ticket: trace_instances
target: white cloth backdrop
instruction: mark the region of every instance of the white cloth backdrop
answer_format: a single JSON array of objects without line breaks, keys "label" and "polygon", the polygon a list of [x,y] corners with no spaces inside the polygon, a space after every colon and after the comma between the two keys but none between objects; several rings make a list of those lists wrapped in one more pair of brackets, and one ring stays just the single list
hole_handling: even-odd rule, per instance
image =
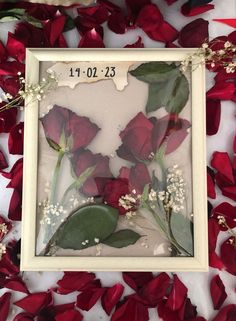
[{"label": "white cloth backdrop", "polygon": [[[152,1],[157,3],[163,14],[166,20],[179,30],[185,25],[193,20],[200,17],[209,21],[209,30],[211,38],[221,35],[226,35],[234,30],[230,27],[211,20],[215,18],[234,18],[236,11],[236,4],[235,0],[214,0],[215,10],[210,11],[192,18],[187,18],[180,14],[180,6],[187,1],[180,0],[175,4],[169,7],[165,4],[164,0]],[[212,319],[214,315],[209,290],[209,283],[212,276],[218,273],[216,269],[210,269],[209,273],[178,273],[181,279],[189,289],[189,296],[194,304],[197,305],[199,314],[203,316],[208,320]],[[235,104],[227,101],[222,103],[222,111],[220,128],[216,136],[207,137],[207,157],[209,161],[214,150],[232,152],[232,144],[236,126],[235,111]],[[124,35],[117,35],[104,26],[105,30],[105,46],[111,48],[122,47],[129,43],[136,42],[138,35],[142,37],[145,47],[163,47],[162,43],[156,42],[149,39],[142,30],[130,30]],[[41,291],[45,291],[56,284],[56,282],[64,274],[60,272],[26,272],[23,277],[32,292]],[[4,188],[9,181],[0,176],[0,213],[4,215],[8,214],[9,201],[13,190]],[[226,303],[236,303],[235,289],[236,285],[236,278],[226,272],[219,272],[220,275],[226,287],[228,297]],[[83,312],[85,321],[108,321],[109,319],[101,307],[99,302],[88,312]],[[118,282],[125,284],[122,279],[121,273],[109,272],[100,272],[95,274],[101,279],[103,286],[110,286]],[[77,47],[80,36],[77,31],[73,30],[65,34],[69,46],[73,47]],[[8,31],[14,31],[14,23],[0,23],[0,40],[6,41]],[[72,294],[67,296],[62,296],[55,294],[56,303],[60,303],[73,302],[76,298],[76,294]],[[0,134],[0,147],[6,152],[8,134]],[[155,308],[150,311],[150,321],[159,321]],[[207,89],[211,88],[214,74],[207,73]],[[7,155],[10,167],[14,164],[18,157],[13,155]],[[22,298],[24,294],[14,292],[12,298],[12,302]],[[21,309],[13,308],[7,321],[11,321],[16,313]],[[16,223],[14,234],[16,237],[20,232],[20,224]],[[225,199],[218,194],[217,200],[212,204],[217,204]],[[126,286],[124,295],[131,293],[130,287]],[[6,291],[7,290],[0,290],[0,295]],[[23,119],[23,114],[20,118]],[[228,198],[226,201],[230,202]],[[120,3],[120,1],[115,2]]]}]

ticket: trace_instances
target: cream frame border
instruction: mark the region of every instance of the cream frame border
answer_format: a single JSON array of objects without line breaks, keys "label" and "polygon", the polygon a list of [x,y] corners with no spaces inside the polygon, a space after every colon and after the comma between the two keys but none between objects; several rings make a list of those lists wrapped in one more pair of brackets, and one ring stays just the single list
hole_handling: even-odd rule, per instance
[{"label": "cream frame border", "polygon": [[[208,249],[207,214],[206,169],[205,107],[205,64],[201,64],[192,71],[192,159],[193,181],[193,202],[194,224],[194,257],[189,258],[159,257],[118,257],[40,257],[35,255],[36,232],[36,208],[37,186],[38,120],[38,111],[39,105],[37,101],[33,102],[26,101],[25,116],[24,147],[23,205],[22,239],[21,258],[21,271],[74,271],[78,270],[109,271],[208,271]],[[90,49],[26,49],[26,83],[35,84],[39,82],[39,67],[41,61],[156,61],[183,61],[187,55],[194,53],[196,49]]]}]

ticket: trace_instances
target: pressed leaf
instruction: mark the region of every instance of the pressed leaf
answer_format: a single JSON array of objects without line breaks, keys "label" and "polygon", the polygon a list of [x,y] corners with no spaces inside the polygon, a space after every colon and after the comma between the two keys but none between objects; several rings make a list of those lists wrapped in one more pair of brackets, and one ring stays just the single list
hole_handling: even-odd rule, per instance
[{"label": "pressed leaf", "polygon": [[102,243],[112,247],[119,248],[127,247],[128,246],[137,242],[137,241],[141,236],[137,233],[133,231],[128,229],[124,229],[116,232],[110,235],[109,237],[102,241]]},{"label": "pressed leaf", "polygon": [[192,255],[193,255],[193,246],[192,223],[188,218],[181,214],[177,213],[172,213],[171,218],[171,229],[174,237],[178,243],[180,245]]},{"label": "pressed leaf", "polygon": [[73,249],[78,250],[86,248],[93,246],[98,243],[94,241],[98,239],[101,242],[114,232],[117,224],[118,216],[118,210],[109,206],[105,205],[89,205],[80,208],[73,213],[66,221],[61,227],[58,231],[55,240],[56,245],[62,248],[67,249]]}]

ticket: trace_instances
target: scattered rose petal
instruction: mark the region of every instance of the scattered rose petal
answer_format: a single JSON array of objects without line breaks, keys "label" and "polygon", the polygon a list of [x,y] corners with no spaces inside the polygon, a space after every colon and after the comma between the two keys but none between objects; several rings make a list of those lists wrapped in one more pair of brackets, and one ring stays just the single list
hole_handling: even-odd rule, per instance
[{"label": "scattered rose petal", "polygon": [[16,302],[14,302],[15,305],[23,309],[27,312],[31,313],[35,315],[39,313],[40,311],[41,310],[49,305],[52,301],[52,296],[51,292],[40,292],[36,293],[30,294],[29,295],[20,300]]},{"label": "scattered rose petal", "polygon": [[0,40],[0,63],[6,60],[7,58],[7,53],[5,48],[2,42]]},{"label": "scattered rose petal", "polygon": [[190,7],[188,3],[188,2],[181,7],[181,11],[183,15],[189,17],[201,14],[210,10],[214,9],[214,5],[210,4],[202,5],[203,6]]},{"label": "scattered rose petal", "polygon": [[81,313],[77,310],[68,310],[64,312],[57,315],[55,318],[56,321],[82,321],[83,319],[83,317]]},{"label": "scattered rose petal", "polygon": [[21,122],[15,126],[11,128],[9,135],[8,142],[9,153],[11,154],[15,154],[22,155],[23,153],[23,144],[24,128],[24,124],[25,123]]},{"label": "scattered rose petal", "polygon": [[17,76],[18,73],[21,72],[21,74],[24,74],[25,69],[25,65],[22,63],[15,61],[6,61],[8,62],[0,63],[0,76]]},{"label": "scattered rose petal", "polygon": [[102,306],[107,315],[110,315],[113,309],[119,301],[122,295],[124,290],[124,286],[121,284],[118,283],[113,286],[109,288],[106,289],[104,294],[103,295],[101,300]]},{"label": "scattered rose petal", "polygon": [[[8,133],[11,129],[16,123],[17,113],[17,108],[12,108],[1,112],[0,123],[0,133],[5,132],[3,133]],[[0,106],[1,108],[1,103]]]},{"label": "scattered rose petal", "polygon": [[211,280],[210,287],[211,296],[213,304],[215,310],[219,310],[226,299],[227,297],[227,295],[225,291],[225,287],[219,275],[215,275]]},{"label": "scattered rose petal", "polygon": [[20,85],[19,78],[17,77],[10,77],[6,76],[8,77],[0,77],[0,86],[5,93],[8,93],[12,95],[13,97],[18,96],[18,93],[20,89],[21,83]]},{"label": "scattered rose petal", "polygon": [[89,283],[93,281],[95,279],[95,275],[94,273],[82,272],[65,272],[63,278],[57,282],[59,289],[57,289],[57,293],[63,294],[67,294],[75,291],[79,291]]},{"label": "scattered rose petal", "polygon": [[8,292],[4,294],[0,297],[0,321],[7,321],[10,308],[10,303],[11,293]]},{"label": "scattered rose petal", "polygon": [[10,32],[8,34],[8,38],[6,46],[6,49],[9,55],[17,60],[22,63],[24,62],[25,58],[25,48],[26,50],[24,43],[23,43],[16,38],[15,35]]},{"label": "scattered rose petal", "polygon": [[224,81],[220,81],[222,82],[217,83],[209,90],[208,91],[206,95],[207,95],[207,99],[220,100],[231,100],[234,94],[235,90],[235,86],[233,83]]},{"label": "scattered rose petal", "polygon": [[178,38],[179,44],[183,47],[201,47],[201,46],[204,42],[208,40],[208,27],[209,23],[208,21],[201,18],[199,18],[189,23],[183,27],[179,34],[179,40]]},{"label": "scattered rose petal", "polygon": [[173,282],[172,289],[169,295],[166,303],[166,307],[173,311],[179,310],[184,303],[187,297],[187,294],[188,290],[186,287],[180,280],[176,274],[174,274],[174,278]]},{"label": "scattered rose petal", "polygon": [[206,104],[206,117],[207,125],[206,123],[207,129],[207,135],[215,135],[218,131],[220,123],[221,115],[221,104],[220,100],[215,100],[207,99]]},{"label": "scattered rose petal", "polygon": [[8,213],[8,218],[14,221],[21,221],[22,215],[22,193],[16,189],[15,189],[11,197],[10,202]]},{"label": "scattered rose petal", "polygon": [[5,287],[14,291],[16,291],[28,294],[29,293],[28,289],[26,285],[21,278],[22,277],[17,276],[6,279],[5,278],[4,287]]},{"label": "scattered rose petal", "polygon": [[14,317],[13,321],[34,321],[34,316],[31,314],[26,312],[22,312],[18,314]]},{"label": "scattered rose petal", "polygon": [[[219,220],[219,216],[221,217],[223,216],[226,221],[227,225],[231,228],[235,228],[236,226],[236,206],[234,206],[228,203],[224,202],[214,208],[212,212],[212,217],[214,217],[217,221]],[[220,229],[223,231],[229,230],[228,229],[224,224],[220,224]]]},{"label": "scattered rose petal", "polygon": [[216,198],[215,183],[215,176],[214,172],[211,168],[207,166],[207,193],[208,197],[214,199]]},{"label": "scattered rose petal", "polygon": [[159,28],[161,25],[163,21],[163,17],[158,7],[154,4],[146,4],[139,13],[138,18],[137,16],[136,22],[137,26],[141,28],[144,32],[148,34],[148,33],[153,31]]},{"label": "scattered rose petal", "polygon": [[2,150],[0,150],[0,170],[4,169],[8,167],[8,163]]},{"label": "scattered rose petal", "polygon": [[220,228],[218,223],[215,219],[211,218],[208,222],[208,229],[209,247],[209,265],[212,267],[217,268],[220,270],[222,270],[224,266],[223,262],[222,261],[215,251],[216,249],[216,247],[218,236],[220,232]]},{"label": "scattered rose petal", "polygon": [[132,321],[148,321],[149,319],[148,309],[140,302],[136,300],[131,296],[132,297],[129,297],[121,304],[119,306],[113,314],[111,318],[111,321],[130,321],[130,317],[132,316]]},{"label": "scattered rose petal", "polygon": [[219,22],[225,24],[234,28],[236,28],[236,19],[213,19],[213,21]]},{"label": "scattered rose petal", "polygon": [[178,37],[179,33],[171,24],[166,21],[163,21],[159,27],[160,28],[153,29],[147,32],[146,32],[149,37],[154,40],[167,43],[175,41]]},{"label": "scattered rose petal", "polygon": [[236,306],[235,304],[231,304],[222,308],[219,312],[213,319],[212,321],[235,321],[236,310]]},{"label": "scattered rose petal", "polygon": [[236,238],[234,237],[229,237],[221,246],[221,251],[220,249],[221,255],[221,259],[223,263],[225,266],[226,271],[236,276]]},{"label": "scattered rose petal", "polygon": [[123,272],[122,275],[124,280],[131,288],[137,292],[138,291],[145,285],[154,278],[152,272]]},{"label": "scattered rose petal", "polygon": [[127,44],[124,48],[144,48],[144,43],[143,45],[142,38],[140,37],[138,37],[138,39],[135,43],[131,44]]},{"label": "scattered rose petal", "polygon": [[96,303],[103,294],[105,291],[105,289],[103,288],[94,288],[96,289],[89,290],[85,290],[77,296],[77,304],[76,302],[77,307],[78,307],[83,310],[89,311]]},{"label": "scattered rose petal", "polygon": [[78,45],[79,48],[104,48],[105,46],[103,42],[103,40],[100,34],[94,29],[91,30],[86,32],[82,37]]},{"label": "scattered rose petal", "polygon": [[49,42],[52,47],[54,46],[61,35],[63,31],[66,19],[67,18],[63,15],[60,15],[56,17],[56,18],[48,20],[44,28],[45,34]]},{"label": "scattered rose petal", "polygon": [[233,184],[235,181],[233,173],[231,164],[230,159],[227,153],[225,152],[214,152],[211,162],[211,166],[221,173],[220,174],[224,176],[224,177],[228,182]]}]

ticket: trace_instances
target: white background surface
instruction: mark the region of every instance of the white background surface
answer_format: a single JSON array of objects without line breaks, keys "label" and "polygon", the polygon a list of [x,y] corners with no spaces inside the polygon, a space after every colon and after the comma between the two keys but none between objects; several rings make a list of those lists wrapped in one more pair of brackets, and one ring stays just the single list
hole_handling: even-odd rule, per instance
[{"label": "white background surface", "polygon": [[[216,0],[212,2],[216,6],[214,10],[210,11],[198,16],[190,18],[186,18],[180,14],[179,10],[181,6],[185,1],[180,0],[175,4],[169,7],[165,4],[164,0],[154,1],[158,4],[166,20],[168,21],[179,30],[185,25],[191,21],[201,17],[209,21],[210,38],[220,35],[226,35],[234,30],[230,27],[211,20],[215,18],[235,18],[236,8],[236,4],[235,0]],[[216,313],[213,310],[209,290],[209,283],[212,276],[218,273],[216,269],[210,269],[209,273],[180,273],[178,274],[189,290],[189,296],[194,304],[198,306],[198,313],[210,321]],[[228,102],[222,102],[222,109],[221,122],[218,134],[211,137],[207,137],[207,155],[209,161],[214,150],[232,152],[232,145],[235,132],[235,104]],[[151,40],[140,30],[130,30],[124,35],[116,35],[105,27],[105,37],[104,39],[106,47],[122,47],[129,43],[135,42],[138,36],[141,36],[146,47],[163,47],[162,43],[156,42]],[[62,277],[63,273],[39,272],[25,272],[23,278],[32,292],[41,291],[45,291],[56,284],[56,281]],[[9,203],[12,191],[11,189],[4,189],[9,181],[0,176],[0,213],[7,216]],[[236,286],[236,278],[226,272],[219,272],[219,273],[226,287],[228,297],[226,303],[236,303],[236,299],[234,290]],[[88,312],[83,312],[85,321],[105,321],[109,320],[99,302]],[[119,282],[125,284],[122,279],[121,273],[100,272],[95,274],[101,279],[103,286],[109,286]],[[0,40],[6,41],[7,31],[14,31],[14,24],[0,23]],[[77,47],[79,39],[77,31],[69,31],[66,36],[69,46],[73,47]],[[56,303],[62,303],[71,302],[76,299],[76,293],[66,296],[55,295],[55,299]],[[0,134],[0,147],[6,154],[7,148],[7,134]],[[218,192],[218,198],[213,202],[214,206],[224,200],[233,204],[235,202],[223,198]],[[155,321],[159,320],[155,309],[150,310],[150,320]],[[212,73],[207,75],[207,89],[211,87],[213,83],[212,80],[214,75]],[[13,292],[12,298],[12,302],[25,296],[24,294]],[[18,157],[11,155],[7,155],[10,167],[12,166]],[[7,321],[11,321],[16,312],[21,312],[14,307]],[[125,290],[125,295],[132,292],[127,286]],[[20,227],[16,222],[15,226],[18,231]],[[6,291],[0,290],[0,294]],[[226,233],[223,238],[227,237]],[[119,3],[122,1],[115,1]]]}]

